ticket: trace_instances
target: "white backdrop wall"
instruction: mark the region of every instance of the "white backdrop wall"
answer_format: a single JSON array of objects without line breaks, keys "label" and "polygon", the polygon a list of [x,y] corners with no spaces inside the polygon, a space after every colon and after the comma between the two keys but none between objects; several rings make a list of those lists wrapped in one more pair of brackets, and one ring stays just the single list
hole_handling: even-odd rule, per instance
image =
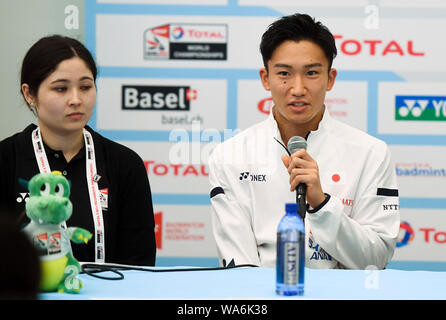
[{"label": "white backdrop wall", "polygon": [[289,0],[264,1],[260,0],[131,0],[85,0],[85,37],[87,45],[95,55],[99,68],[97,107],[90,125],[104,135],[131,147],[144,159],[151,185],[155,210],[158,253],[157,265],[192,265],[214,266],[218,264],[210,222],[207,156],[216,143],[265,118],[271,105],[270,95],[262,87],[257,73],[262,64],[259,48],[260,37],[270,23],[280,16],[297,12],[308,13],[324,23],[335,36],[339,53],[333,64],[339,74],[334,89],[327,94],[326,105],[333,116],[386,141],[390,146],[396,166],[400,189],[401,229],[397,246],[390,268],[438,270],[446,270],[446,45],[442,35],[446,27],[446,2],[439,0],[406,1],[392,0],[371,1]]},{"label": "white backdrop wall", "polygon": [[26,106],[20,92],[20,74],[22,61],[28,49],[41,37],[54,34],[61,34],[72,37],[85,42],[84,16],[85,6],[85,0],[16,0],[12,1],[0,1],[0,40],[2,44],[0,52],[0,94],[2,101],[0,123],[0,140],[22,130],[32,122],[38,123],[36,119]]}]

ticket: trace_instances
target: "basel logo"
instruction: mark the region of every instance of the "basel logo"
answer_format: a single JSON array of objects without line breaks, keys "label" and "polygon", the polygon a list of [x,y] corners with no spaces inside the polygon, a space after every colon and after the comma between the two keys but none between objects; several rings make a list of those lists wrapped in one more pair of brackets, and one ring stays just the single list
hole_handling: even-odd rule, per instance
[{"label": "basel logo", "polygon": [[410,121],[446,121],[446,96],[402,96],[397,95],[395,98],[395,120]]},{"label": "basel logo", "polygon": [[197,91],[185,86],[151,86],[129,85],[122,85],[122,109],[127,110],[152,110],[175,111],[190,111],[190,100],[197,100]]},{"label": "basel logo", "polygon": [[397,240],[396,247],[401,247],[406,245],[414,239],[414,231],[409,224],[409,223],[402,221],[400,225],[400,234]]}]

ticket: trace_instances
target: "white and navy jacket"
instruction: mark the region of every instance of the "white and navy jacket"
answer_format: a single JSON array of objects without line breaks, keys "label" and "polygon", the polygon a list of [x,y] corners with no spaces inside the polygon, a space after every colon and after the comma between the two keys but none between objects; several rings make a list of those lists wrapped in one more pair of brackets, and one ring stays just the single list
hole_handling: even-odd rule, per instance
[{"label": "white and navy jacket", "polygon": [[[306,268],[337,268],[364,269],[372,265],[382,270],[392,258],[400,226],[399,201],[395,170],[387,145],[382,141],[334,119],[326,110],[317,130],[310,132],[307,138],[307,152],[317,161],[322,188],[327,195],[326,200],[317,208],[308,211],[305,218],[306,240]],[[265,267],[275,267],[277,226],[285,213],[285,203],[297,202],[295,192],[290,192],[289,174],[280,157],[288,152],[281,139],[277,124],[271,111],[269,118],[247,129],[217,146],[209,159],[209,170],[212,224],[219,257],[222,265],[233,264],[253,264]]]}]

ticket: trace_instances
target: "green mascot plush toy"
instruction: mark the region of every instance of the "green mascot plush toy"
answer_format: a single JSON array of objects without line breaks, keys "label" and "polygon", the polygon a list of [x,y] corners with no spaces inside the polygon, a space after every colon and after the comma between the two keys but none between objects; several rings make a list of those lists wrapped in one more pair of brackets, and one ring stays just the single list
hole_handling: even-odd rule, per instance
[{"label": "green mascot plush toy", "polygon": [[72,204],[69,198],[70,192],[70,185],[67,179],[57,171],[53,171],[53,173],[45,173],[36,175],[28,182],[21,179],[21,183],[26,185],[29,190],[29,198],[26,204],[26,214],[31,221],[23,230],[29,235],[39,254],[41,263],[41,278],[40,291],[54,291],[70,293],[78,293],[83,286],[81,281],[77,277],[81,270],[80,264],[75,258],[72,253],[70,240],[76,243],[86,243],[91,239],[92,235],[89,231],[76,227],[64,228],[61,224],[69,219],[72,213]]}]

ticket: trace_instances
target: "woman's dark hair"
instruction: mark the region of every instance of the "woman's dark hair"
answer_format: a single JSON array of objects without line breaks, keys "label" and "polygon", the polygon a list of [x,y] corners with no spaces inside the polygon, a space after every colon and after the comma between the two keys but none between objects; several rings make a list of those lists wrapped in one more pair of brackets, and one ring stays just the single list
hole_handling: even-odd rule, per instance
[{"label": "woman's dark hair", "polygon": [[316,22],[313,18],[306,14],[297,14],[285,16],[276,21],[271,24],[263,35],[260,45],[260,49],[265,67],[267,70],[267,63],[271,58],[274,50],[284,42],[289,40],[297,42],[304,40],[310,41],[316,44],[322,49],[328,60],[330,70],[333,60],[337,56],[337,51],[334,38],[330,31],[320,22]]},{"label": "woman's dark hair", "polygon": [[76,57],[81,58],[86,64],[92,73],[95,81],[97,74],[97,69],[93,57],[86,47],[82,43],[75,39],[68,37],[57,35],[53,35],[39,39],[28,51],[23,60],[21,72],[21,85],[28,84],[30,93],[36,96],[41,83],[53,72],[62,61]]}]

